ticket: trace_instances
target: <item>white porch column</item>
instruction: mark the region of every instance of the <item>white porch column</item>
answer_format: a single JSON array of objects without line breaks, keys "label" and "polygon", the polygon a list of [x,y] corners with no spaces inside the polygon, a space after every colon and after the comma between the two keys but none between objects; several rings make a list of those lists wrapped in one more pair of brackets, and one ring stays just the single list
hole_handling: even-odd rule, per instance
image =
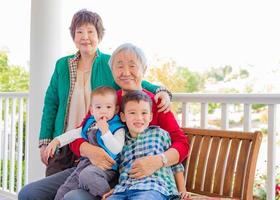
[{"label": "white porch column", "polygon": [[38,142],[41,118],[44,98],[46,89],[48,85],[53,72],[56,60],[61,56],[61,30],[60,32],[61,24],[61,15],[60,17],[61,10],[60,1],[54,0],[31,0],[31,22],[30,45],[30,93],[29,100],[30,98],[29,109],[30,116],[29,131],[29,135],[27,143],[28,147],[29,158],[28,167],[28,182],[36,180],[44,176],[45,166],[41,163],[38,146]]}]

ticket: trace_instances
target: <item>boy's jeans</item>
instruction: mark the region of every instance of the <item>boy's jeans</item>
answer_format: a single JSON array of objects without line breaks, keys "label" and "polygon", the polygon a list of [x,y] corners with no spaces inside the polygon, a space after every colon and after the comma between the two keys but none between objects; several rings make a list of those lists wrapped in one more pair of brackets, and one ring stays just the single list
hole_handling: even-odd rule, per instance
[{"label": "boy's jeans", "polygon": [[167,197],[159,192],[154,190],[126,190],[128,191],[117,193],[116,193],[107,198],[107,200],[141,200],[145,199],[154,200],[168,200],[168,197]]}]

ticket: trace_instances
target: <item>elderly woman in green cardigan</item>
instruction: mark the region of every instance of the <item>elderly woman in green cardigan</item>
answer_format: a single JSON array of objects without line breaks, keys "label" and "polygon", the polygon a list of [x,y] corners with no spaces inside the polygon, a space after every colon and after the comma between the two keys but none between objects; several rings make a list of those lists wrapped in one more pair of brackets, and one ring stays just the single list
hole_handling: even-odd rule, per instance
[{"label": "elderly woman in green cardigan", "polygon": [[[48,88],[46,94],[44,104],[39,141],[40,153],[42,162],[46,165],[46,176],[54,175],[41,180],[37,183],[31,184],[24,188],[19,194],[19,199],[42,199],[43,196],[46,199],[51,199],[54,197],[59,184],[63,184],[66,178],[65,174],[71,173],[71,167],[75,166],[75,158],[68,146],[62,148],[52,159],[48,159],[44,149],[52,139],[61,134],[78,126],[88,112],[90,103],[90,97],[91,91],[100,86],[111,86],[117,90],[120,87],[115,83],[108,63],[110,56],[101,52],[98,48],[98,45],[101,41],[104,35],[104,29],[102,21],[98,14],[84,9],[77,12],[73,17],[70,29],[71,35],[78,51],[75,55],[66,56],[58,60]],[[156,100],[160,99],[159,112],[168,111],[170,103],[170,93],[162,87],[155,86],[143,80],[142,87],[156,94]],[[107,158],[109,163],[110,161],[105,152],[91,149],[90,152],[94,152],[95,156],[95,163],[101,163]],[[39,187],[44,187],[44,192],[40,194],[41,188]]]}]

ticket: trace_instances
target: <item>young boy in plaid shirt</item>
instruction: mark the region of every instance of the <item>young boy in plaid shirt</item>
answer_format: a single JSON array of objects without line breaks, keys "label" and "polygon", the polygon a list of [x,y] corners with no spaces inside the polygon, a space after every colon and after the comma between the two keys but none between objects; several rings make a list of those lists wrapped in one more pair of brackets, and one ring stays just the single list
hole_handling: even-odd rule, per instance
[{"label": "young boy in plaid shirt", "polygon": [[[163,154],[171,145],[171,141],[168,132],[156,126],[149,126],[149,124],[152,119],[152,114],[151,110],[152,106],[152,102],[150,97],[142,91],[131,91],[126,93],[122,100],[120,117],[122,121],[125,122],[128,128],[128,133],[126,133],[126,137],[125,144],[121,153],[119,169],[120,174],[119,181],[113,190],[103,196],[103,198],[107,198],[107,200],[117,200],[126,199],[129,197],[135,200],[147,199],[152,200],[182,199],[186,198],[187,194],[184,185],[184,178],[183,174],[184,168],[182,164],[178,164],[171,167],[163,167],[156,171],[152,175],[145,177],[145,176],[138,178],[133,177],[130,173],[133,168],[132,163],[137,159],[145,156]],[[181,196],[180,198],[176,185],[177,184]],[[175,176],[176,182],[175,184],[174,176]]]}]

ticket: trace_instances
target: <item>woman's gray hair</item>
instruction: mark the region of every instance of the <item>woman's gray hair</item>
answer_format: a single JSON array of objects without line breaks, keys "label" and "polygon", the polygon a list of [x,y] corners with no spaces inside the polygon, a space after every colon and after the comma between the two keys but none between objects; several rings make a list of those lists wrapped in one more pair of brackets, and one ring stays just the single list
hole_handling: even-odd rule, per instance
[{"label": "woman's gray hair", "polygon": [[118,53],[123,52],[129,52],[135,54],[135,55],[142,66],[143,68],[143,70],[144,74],[147,68],[147,60],[145,55],[143,51],[138,47],[130,43],[124,43],[115,49],[111,56],[110,60],[109,61],[109,65],[112,70],[113,63],[115,58]]}]

